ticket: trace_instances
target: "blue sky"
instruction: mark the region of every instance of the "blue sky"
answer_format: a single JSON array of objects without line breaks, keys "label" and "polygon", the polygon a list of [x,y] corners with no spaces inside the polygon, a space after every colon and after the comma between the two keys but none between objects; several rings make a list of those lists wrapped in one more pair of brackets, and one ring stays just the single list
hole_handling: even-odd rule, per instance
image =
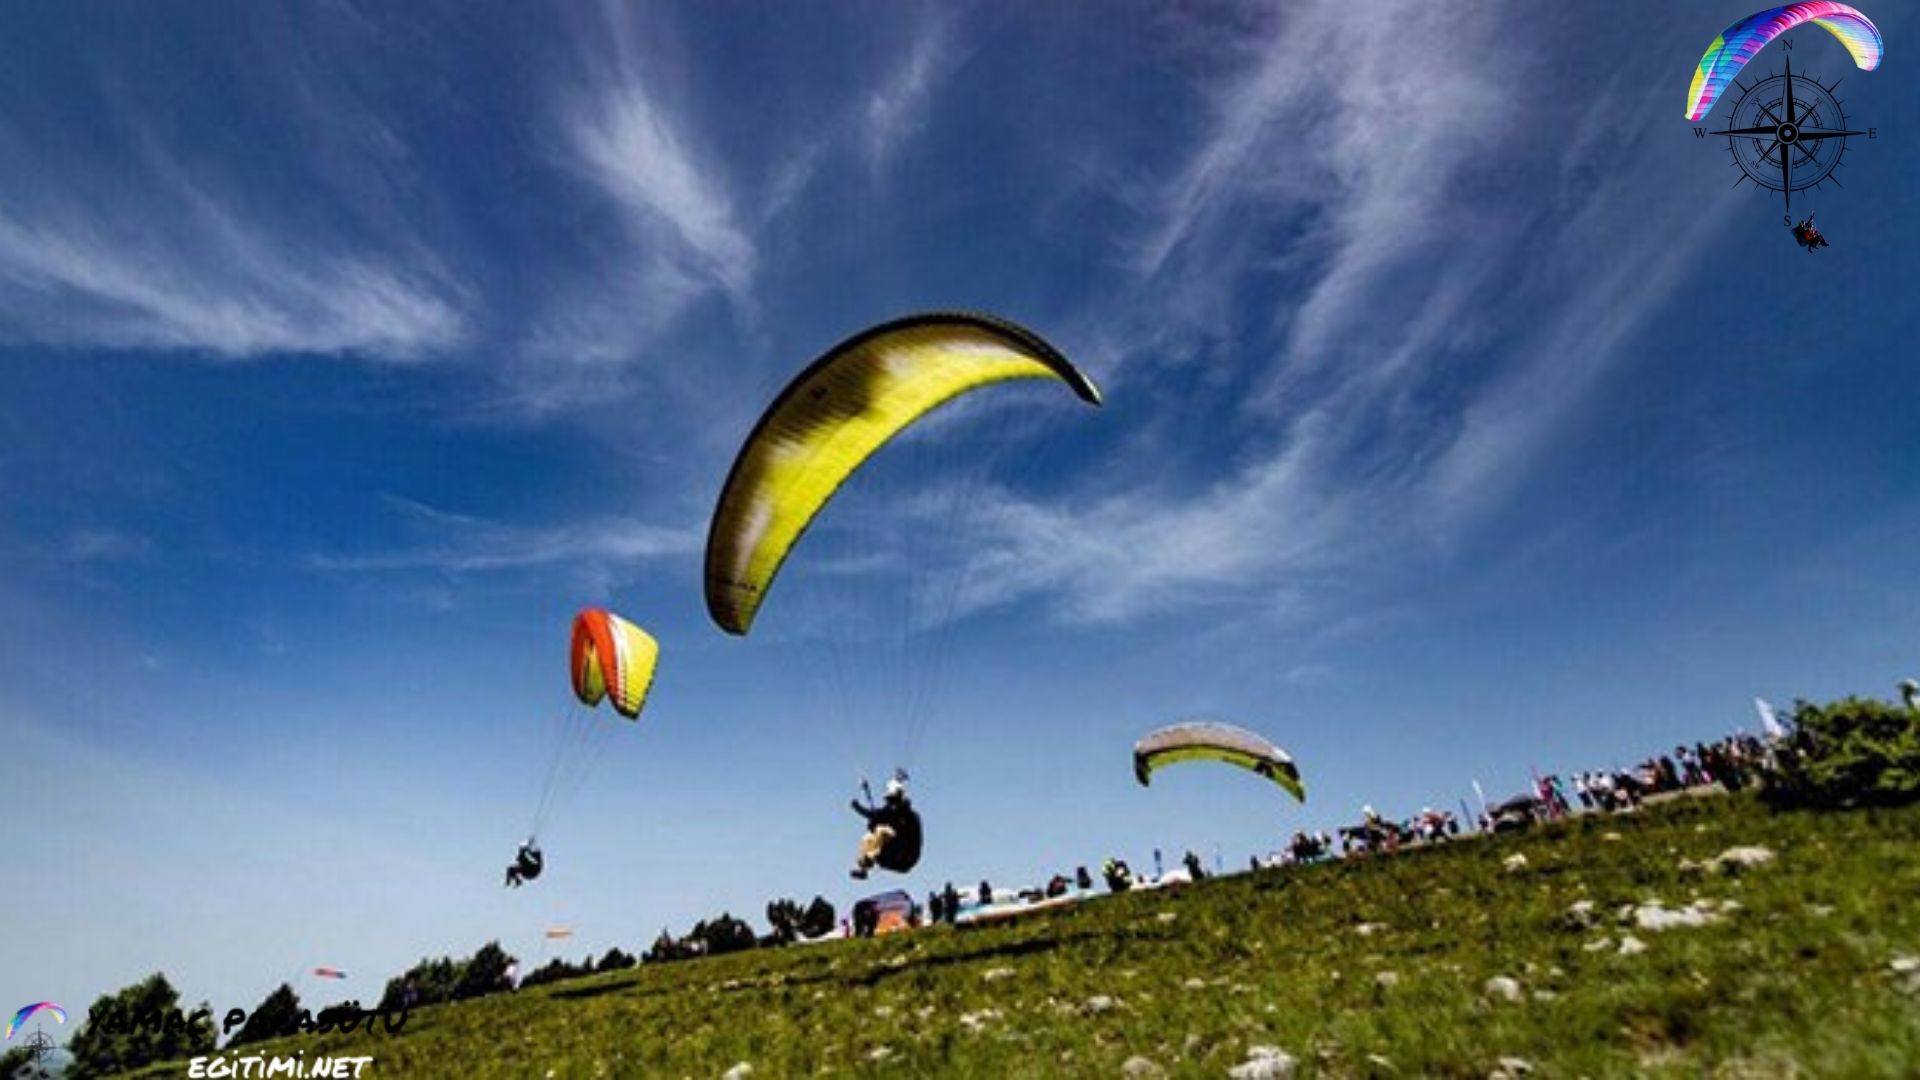
[{"label": "blue sky", "polygon": [[[1379,3],[1355,20],[1349,6],[660,5],[41,5],[0,11],[14,55],[0,82],[0,787],[15,825],[0,896],[0,1000],[86,1002],[157,969],[224,1009],[318,963],[346,968],[363,999],[413,960],[499,940],[529,958],[545,925],[575,926],[575,956],[787,894],[849,902],[852,769],[804,617],[728,639],[704,616],[699,563],[707,516],[738,442],[771,394],[820,350],[866,324],[921,308],[984,308],[1038,329],[1102,383],[1101,412],[1010,404],[1043,467],[985,489],[970,613],[950,627],[940,695],[914,768],[930,849],[912,884],[1031,881],[1076,864],[1191,846],[1234,862],[1373,803],[1394,814],[1519,787],[1529,770],[1592,767],[1753,723],[1749,699],[1883,692],[1920,665],[1920,425],[1912,218],[1902,193],[1920,158],[1893,121],[1920,108],[1903,56],[1911,9],[1875,8],[1891,59],[1843,84],[1850,109],[1887,134],[1848,155],[1844,188],[1811,197],[1834,246],[1809,258],[1682,119],[1690,65],[1741,6]],[[564,685],[567,620],[587,604],[607,604],[654,630],[665,652],[654,699],[549,834],[549,876],[509,895],[497,875],[531,813]],[[1147,728],[1199,713],[1247,724],[1295,751],[1311,787],[1303,809],[1251,778],[1191,767],[1136,787],[1127,748]],[[1847,62],[1837,43],[1801,33],[1795,63],[1833,78]]]}]

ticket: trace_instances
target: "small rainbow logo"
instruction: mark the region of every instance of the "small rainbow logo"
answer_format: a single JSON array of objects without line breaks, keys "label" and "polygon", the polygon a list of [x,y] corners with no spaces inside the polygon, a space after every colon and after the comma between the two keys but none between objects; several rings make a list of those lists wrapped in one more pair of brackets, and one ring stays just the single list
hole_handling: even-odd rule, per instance
[{"label": "small rainbow logo", "polygon": [[31,1004],[21,1008],[7,1025],[5,1033],[5,1041],[10,1041],[13,1036],[29,1018],[42,1011],[49,1012],[59,1022],[64,1024],[67,1018],[65,1010],[58,1004],[48,1001]]}]

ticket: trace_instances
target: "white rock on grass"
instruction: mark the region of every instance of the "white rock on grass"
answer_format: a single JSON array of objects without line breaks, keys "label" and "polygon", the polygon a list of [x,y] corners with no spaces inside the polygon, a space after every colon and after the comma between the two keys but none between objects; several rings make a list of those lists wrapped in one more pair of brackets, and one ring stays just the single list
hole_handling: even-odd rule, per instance
[{"label": "white rock on grass", "polygon": [[1482,988],[1488,997],[1514,1002],[1520,1001],[1522,996],[1520,984],[1516,979],[1508,976],[1495,976],[1487,980]]},{"label": "white rock on grass", "polygon": [[1257,1045],[1249,1048],[1247,1061],[1228,1069],[1228,1076],[1234,1080],[1279,1080],[1293,1076],[1298,1063],[1293,1056],[1277,1048]]},{"label": "white rock on grass", "polygon": [[988,970],[982,974],[983,981],[991,982],[1013,977],[1015,973],[1014,969],[1007,967],[999,967]]},{"label": "white rock on grass", "polygon": [[893,1056],[893,1051],[889,1046],[883,1045],[879,1045],[870,1050],[865,1056],[867,1060],[877,1062],[886,1060]]},{"label": "white rock on grass", "polygon": [[1724,851],[1709,861],[1708,866],[1724,873],[1733,873],[1759,866],[1774,860],[1776,856],[1772,850],[1762,846],[1735,846]]},{"label": "white rock on grass", "polygon": [[1920,994],[1920,957],[1901,955],[1891,959],[1888,964],[1888,969],[1902,991],[1911,994]]},{"label": "white rock on grass", "polygon": [[1111,1011],[1121,1006],[1119,1000],[1109,995],[1097,995],[1088,999],[1082,1006],[1082,1011],[1090,1015],[1095,1015]]},{"label": "white rock on grass", "polygon": [[1158,1080],[1166,1076],[1166,1071],[1156,1062],[1143,1056],[1136,1055],[1129,1058],[1122,1064],[1121,1071],[1122,1075],[1130,1080]]},{"label": "white rock on grass", "polygon": [[1177,920],[1179,913],[1172,911],[1164,911],[1156,915],[1156,921],[1163,924],[1170,924]]},{"label": "white rock on grass", "polygon": [[1489,1074],[1488,1080],[1515,1080],[1519,1077],[1531,1074],[1534,1068],[1531,1062],[1517,1057],[1502,1057],[1497,1060],[1496,1066]]},{"label": "white rock on grass", "polygon": [[1384,970],[1376,973],[1374,980],[1377,987],[1384,989],[1390,989],[1398,985],[1401,977],[1397,972],[1390,970]]},{"label": "white rock on grass", "polygon": [[1353,932],[1364,937],[1389,929],[1385,924],[1370,922],[1364,922],[1353,927]]},{"label": "white rock on grass", "polygon": [[1516,853],[1507,857],[1502,864],[1507,871],[1518,871],[1528,866],[1529,862],[1524,853]]},{"label": "white rock on grass", "polygon": [[1182,987],[1187,990],[1192,991],[1204,989],[1207,985],[1205,981],[1196,977],[1186,979],[1182,984]]},{"label": "white rock on grass", "polygon": [[742,1061],[729,1068],[722,1076],[722,1080],[744,1080],[753,1073],[753,1068],[750,1063]]},{"label": "white rock on grass", "polygon": [[1602,951],[1611,948],[1613,945],[1612,939],[1605,937],[1600,937],[1587,942],[1582,946],[1583,951],[1592,952]]},{"label": "white rock on grass", "polygon": [[963,1013],[959,1018],[959,1023],[970,1031],[978,1032],[990,1021],[998,1019],[1003,1015],[999,1010],[990,1008],[973,1012]]},{"label": "white rock on grass", "polygon": [[1621,939],[1618,950],[1619,954],[1625,956],[1637,955],[1646,952],[1648,947],[1645,943],[1627,934]]},{"label": "white rock on grass", "polygon": [[1697,900],[1679,909],[1666,908],[1656,900],[1634,908],[1632,917],[1635,926],[1641,930],[1658,931],[1676,928],[1705,926],[1720,919],[1720,915],[1713,909],[1713,902]]},{"label": "white rock on grass", "polygon": [[1567,915],[1568,921],[1575,926],[1583,928],[1593,926],[1596,920],[1595,904],[1592,900],[1584,899],[1574,903],[1569,907]]}]

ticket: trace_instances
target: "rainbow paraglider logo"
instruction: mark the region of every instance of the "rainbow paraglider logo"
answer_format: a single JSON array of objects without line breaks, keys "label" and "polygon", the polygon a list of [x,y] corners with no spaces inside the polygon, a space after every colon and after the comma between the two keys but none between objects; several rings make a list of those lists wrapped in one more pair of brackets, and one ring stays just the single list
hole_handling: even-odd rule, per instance
[{"label": "rainbow paraglider logo", "polygon": [[31,1004],[19,1009],[6,1026],[5,1041],[9,1041],[28,1019],[43,1011],[51,1014],[59,1023],[64,1024],[67,1018],[65,1010],[57,1004],[49,1001]]}]

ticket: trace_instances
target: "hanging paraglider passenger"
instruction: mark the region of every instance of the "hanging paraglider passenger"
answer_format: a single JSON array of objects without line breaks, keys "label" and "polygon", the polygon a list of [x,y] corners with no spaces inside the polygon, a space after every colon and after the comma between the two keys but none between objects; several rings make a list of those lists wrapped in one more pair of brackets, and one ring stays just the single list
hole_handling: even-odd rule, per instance
[{"label": "hanging paraglider passenger", "polygon": [[[851,802],[852,809],[866,820],[869,827],[861,842],[857,863],[849,875],[855,879],[864,880],[874,865],[896,873],[910,872],[920,859],[922,843],[921,820],[908,798],[904,774],[897,773],[887,783],[885,797],[879,806],[863,805],[858,798]],[[869,802],[872,794],[862,783]]]},{"label": "hanging paraglider passenger", "polygon": [[537,879],[544,868],[544,857],[534,838],[530,837],[518,847],[514,861],[506,870],[505,886],[518,888],[526,881]]},{"label": "hanging paraglider passenger", "polygon": [[1818,248],[1828,246],[1828,241],[1817,229],[1814,224],[1814,218],[1811,214],[1807,219],[1792,227],[1792,231],[1795,241],[1810,253]]}]

